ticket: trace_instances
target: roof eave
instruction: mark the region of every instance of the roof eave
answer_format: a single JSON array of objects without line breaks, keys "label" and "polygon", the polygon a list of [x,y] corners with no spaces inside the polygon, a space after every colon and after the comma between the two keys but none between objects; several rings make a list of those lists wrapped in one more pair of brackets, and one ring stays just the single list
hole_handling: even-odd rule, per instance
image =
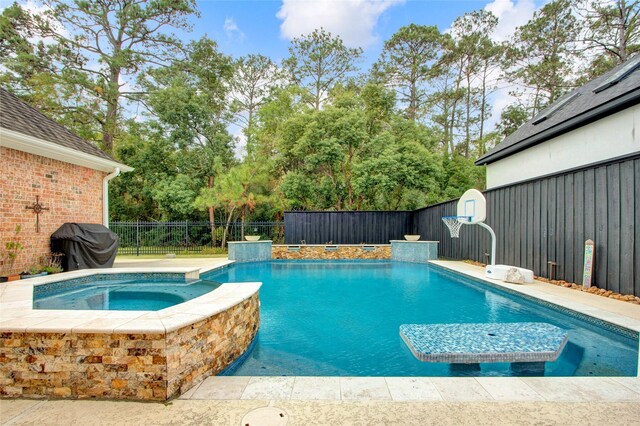
[{"label": "roof eave", "polygon": [[54,143],[15,131],[0,127],[0,146],[6,147],[53,159],[89,168],[106,172],[112,172],[118,168],[123,172],[129,172],[135,169],[116,161],[103,158],[86,153]]},{"label": "roof eave", "polygon": [[552,127],[513,144],[501,150],[494,152],[489,152],[475,161],[475,165],[482,165],[489,164],[514,154],[530,147],[546,141],[552,138],[598,120],[612,114],[634,105],[640,102],[640,87],[608,102],[581,114],[573,117]]}]

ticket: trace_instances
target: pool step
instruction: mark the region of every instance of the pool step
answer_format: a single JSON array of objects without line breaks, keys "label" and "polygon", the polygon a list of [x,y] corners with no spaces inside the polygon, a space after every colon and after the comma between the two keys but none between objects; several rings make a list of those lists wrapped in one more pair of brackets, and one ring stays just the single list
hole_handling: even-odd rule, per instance
[{"label": "pool step", "polygon": [[400,326],[400,335],[417,359],[427,362],[464,363],[462,364],[509,362],[514,363],[536,363],[556,360],[564,348],[568,337],[568,332],[548,323],[532,322],[521,322],[519,323],[472,323],[450,324],[404,324]]}]

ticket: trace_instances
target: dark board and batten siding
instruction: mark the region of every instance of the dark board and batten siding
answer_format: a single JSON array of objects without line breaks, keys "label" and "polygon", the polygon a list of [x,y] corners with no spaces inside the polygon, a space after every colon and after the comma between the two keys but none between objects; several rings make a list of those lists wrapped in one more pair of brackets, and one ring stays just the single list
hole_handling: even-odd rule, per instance
[{"label": "dark board and batten siding", "polygon": [[[487,223],[495,230],[497,238],[496,263],[509,264],[532,269],[537,276],[550,277],[549,262],[556,262],[555,278],[578,283],[582,282],[584,242],[589,238],[595,241],[595,253],[594,284],[613,291],[640,296],[640,154],[632,157],[490,190],[484,192],[487,202]],[[335,244],[386,243],[393,239],[402,239],[405,233],[420,234],[422,239],[439,241],[439,256],[445,258],[474,260],[487,263],[490,250],[489,232],[477,226],[462,226],[459,239],[452,239],[441,217],[455,215],[457,200],[452,200],[411,212],[286,212],[285,217],[285,240],[287,244],[299,244],[301,239],[309,243],[323,244],[330,241]]]},{"label": "dark board and batten siding", "polygon": [[[595,244],[594,284],[620,293],[640,295],[640,156],[622,161],[570,172],[484,192],[487,202],[487,222],[497,234],[496,263],[510,264],[532,269],[536,275],[549,277],[549,261],[556,262],[555,278],[578,283],[582,282],[584,242],[591,238]],[[469,259],[486,262],[490,244],[488,231],[476,226],[463,226],[458,239],[451,239],[446,228],[439,219],[455,210],[456,200],[414,211],[414,233],[422,234],[422,239],[441,241],[438,256],[456,259]]]}]

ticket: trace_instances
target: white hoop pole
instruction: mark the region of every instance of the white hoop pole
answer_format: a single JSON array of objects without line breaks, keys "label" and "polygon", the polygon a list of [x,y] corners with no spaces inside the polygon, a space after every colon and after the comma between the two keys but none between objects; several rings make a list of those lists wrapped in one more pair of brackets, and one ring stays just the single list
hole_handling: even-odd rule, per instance
[{"label": "white hoop pole", "polygon": [[495,233],[491,227],[483,222],[478,222],[476,224],[488,230],[491,236],[491,254],[490,263],[493,267],[495,265],[496,243],[496,237]]}]

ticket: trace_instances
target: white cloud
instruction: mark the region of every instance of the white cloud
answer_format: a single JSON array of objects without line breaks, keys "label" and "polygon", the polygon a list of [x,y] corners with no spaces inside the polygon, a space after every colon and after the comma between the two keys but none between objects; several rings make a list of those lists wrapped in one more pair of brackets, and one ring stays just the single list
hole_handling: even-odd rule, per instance
[{"label": "white cloud", "polygon": [[240,41],[244,41],[245,35],[240,29],[234,19],[226,16],[224,23],[223,28],[228,39],[236,39]]},{"label": "white cloud", "polygon": [[525,24],[531,19],[536,9],[535,1],[531,0],[516,0],[515,2],[511,0],[495,0],[485,6],[485,10],[490,11],[500,19],[493,38],[498,41],[504,41],[510,39],[513,35],[516,28]]},{"label": "white cloud", "polygon": [[323,28],[335,35],[339,35],[348,47],[361,47],[365,48],[375,43],[378,39],[374,31],[379,18],[384,11],[393,6],[404,2],[404,0],[323,0],[312,1],[298,0],[283,0],[282,5],[276,16],[283,21],[280,27],[282,37],[289,40],[312,33],[316,29]]}]

